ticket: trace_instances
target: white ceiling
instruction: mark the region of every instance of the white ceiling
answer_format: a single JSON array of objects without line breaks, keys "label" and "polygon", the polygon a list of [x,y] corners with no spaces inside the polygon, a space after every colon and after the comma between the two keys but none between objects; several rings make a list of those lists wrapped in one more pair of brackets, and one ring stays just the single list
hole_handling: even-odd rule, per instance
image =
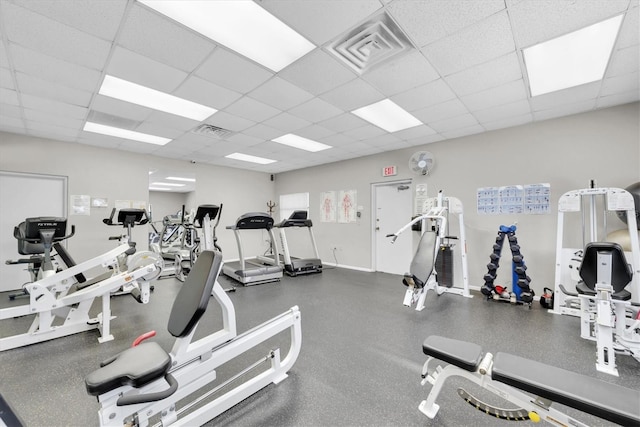
[{"label": "white ceiling", "polygon": [[[0,0],[0,130],[9,132],[204,163],[275,173],[429,143],[632,102],[640,100],[639,53],[639,0],[584,0],[579,2],[530,0],[303,0],[264,0],[256,2],[318,46],[278,74],[176,23],[133,0]],[[529,96],[521,49],[622,13],[626,14],[604,80],[533,98]],[[372,68],[360,75],[328,53],[331,44],[352,29],[385,10],[414,46],[407,54]],[[105,73],[216,108],[220,111],[200,122],[116,100],[97,94]],[[425,124],[391,134],[353,115],[350,111],[388,97]],[[124,124],[130,129],[174,139],[164,147],[90,133],[81,130],[89,115]],[[274,143],[270,140],[289,132],[330,145],[331,149],[312,153]],[[203,122],[232,131],[224,140],[190,132]],[[258,165],[224,158],[234,152],[276,159],[277,163]]]}]

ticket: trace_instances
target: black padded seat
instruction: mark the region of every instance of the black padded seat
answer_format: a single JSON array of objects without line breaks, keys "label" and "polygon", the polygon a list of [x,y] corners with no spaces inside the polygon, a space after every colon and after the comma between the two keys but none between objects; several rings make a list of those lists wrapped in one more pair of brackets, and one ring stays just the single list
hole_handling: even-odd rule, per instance
[{"label": "black padded seat", "polygon": [[[171,366],[171,357],[157,342],[143,342],[137,346],[128,349],[102,363],[102,367],[91,373],[85,379],[86,389],[90,395],[100,395],[124,385],[130,385],[134,387],[140,387],[154,380],[162,378],[169,370]],[[206,309],[222,263],[222,253],[213,251],[203,251],[198,258],[194,266],[177,295],[171,310],[168,325],[169,332],[176,337],[184,337],[190,334],[197,325]]]},{"label": "black padded seat", "polygon": [[580,281],[576,286],[576,290],[579,294],[591,296],[595,296],[596,294],[595,290],[586,285],[583,281]]},{"label": "black padded seat", "polygon": [[423,344],[423,352],[428,355],[471,372],[475,371],[480,363],[482,358],[482,348],[476,344],[444,337],[432,335],[427,338]]},{"label": "black padded seat", "polygon": [[640,425],[640,391],[628,389],[590,377],[510,354],[498,352],[495,356],[492,369],[492,379],[512,386],[536,395],[625,426]]},{"label": "black padded seat", "polygon": [[[627,263],[624,251],[620,245],[616,243],[606,242],[591,242],[586,245],[579,273],[583,281],[576,288],[579,293],[590,295],[596,295],[595,289],[597,282],[605,280],[611,284],[613,291],[611,297],[612,299],[624,301],[631,299],[631,293],[625,289],[626,285],[633,279],[633,271],[631,265]],[[598,253],[604,253],[611,254],[611,277],[603,278],[598,278]],[[589,289],[592,293],[585,292]]]},{"label": "black padded seat", "polygon": [[127,349],[113,358],[102,363],[103,367],[89,374],[84,380],[88,394],[96,396],[125,385],[130,385],[134,387],[141,387],[148,383],[165,375],[171,366],[171,357],[157,342],[143,342],[137,346]]}]

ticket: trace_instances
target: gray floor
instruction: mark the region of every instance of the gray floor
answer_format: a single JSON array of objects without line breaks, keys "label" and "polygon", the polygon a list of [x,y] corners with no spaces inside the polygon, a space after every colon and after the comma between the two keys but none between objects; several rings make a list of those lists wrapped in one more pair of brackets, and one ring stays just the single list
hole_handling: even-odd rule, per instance
[{"label": "gray floor", "polygon": [[[401,303],[405,289],[397,276],[340,269],[327,269],[321,274],[289,278],[279,282],[243,288],[229,294],[236,307],[239,333],[244,331],[296,305],[301,308],[303,329],[302,351],[288,378],[278,385],[271,385],[211,421],[209,425],[262,426],[430,426],[505,425],[511,423],[483,415],[456,396],[458,384],[473,392],[474,388],[470,383],[452,381],[441,394],[440,411],[433,421],[418,412],[417,405],[427,396],[430,386],[420,387],[420,372],[425,359],[420,345],[428,335],[435,334],[476,342],[491,352],[505,351],[632,388],[640,389],[640,364],[626,356],[618,357],[619,379],[595,371],[595,344],[579,338],[579,319],[548,314],[537,302],[532,309],[484,300],[480,294],[471,299],[446,294],[439,297],[432,293],[428,296],[425,311],[417,312],[404,307]],[[112,298],[114,314],[119,317],[112,322],[114,341],[98,345],[96,332],[89,332],[0,353],[0,393],[9,400],[28,426],[98,426],[98,402],[85,392],[83,377],[97,367],[100,361],[128,347],[135,337],[151,328],[158,331],[157,340],[168,350],[173,340],[166,331],[166,323],[173,298],[181,284],[172,279],[157,282],[149,305],[138,305],[132,298],[124,296]],[[0,321],[0,336],[25,331],[29,323],[28,317]],[[219,325],[220,313],[212,303],[201,325],[200,334],[210,333]],[[568,412],[587,424],[610,425],[603,420],[567,408]],[[242,359],[221,368],[220,377],[243,368]],[[0,307],[10,306],[6,295],[0,294]],[[246,366],[265,354],[248,355]],[[230,286],[229,279],[221,278],[222,286]],[[487,398],[486,394],[477,393],[478,398]],[[509,403],[495,402],[508,408]]]}]

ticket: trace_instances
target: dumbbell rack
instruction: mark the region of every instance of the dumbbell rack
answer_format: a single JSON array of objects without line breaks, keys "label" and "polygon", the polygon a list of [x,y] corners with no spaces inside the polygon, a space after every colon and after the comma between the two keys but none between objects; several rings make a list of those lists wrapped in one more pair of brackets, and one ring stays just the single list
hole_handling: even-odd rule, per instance
[{"label": "dumbbell rack", "polygon": [[[490,263],[487,264],[488,272],[484,277],[485,283],[481,290],[488,300],[493,300],[528,305],[530,309],[533,299],[534,293],[529,286],[531,279],[526,273],[527,268],[524,262],[517,240],[515,233],[516,229],[515,225],[508,226],[500,225],[496,242],[493,246],[493,251],[490,255]],[[496,277],[502,250],[506,239],[508,241],[510,250],[512,255],[512,270],[513,274],[512,285],[512,291],[507,298],[497,292],[494,283]]]}]

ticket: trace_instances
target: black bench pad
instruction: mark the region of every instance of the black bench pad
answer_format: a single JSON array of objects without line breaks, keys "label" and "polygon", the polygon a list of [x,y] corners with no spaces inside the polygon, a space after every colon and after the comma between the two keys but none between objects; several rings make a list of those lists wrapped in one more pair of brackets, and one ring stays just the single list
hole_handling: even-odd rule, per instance
[{"label": "black bench pad", "polygon": [[492,379],[512,386],[536,395],[625,426],[640,425],[640,391],[629,389],[593,378],[517,356],[500,352],[495,355],[492,370]]},{"label": "black bench pad", "polygon": [[432,335],[427,338],[423,344],[423,352],[428,355],[471,372],[475,371],[482,358],[482,350],[480,346],[476,344],[458,340]]},{"label": "black bench pad", "polygon": [[137,346],[127,349],[112,359],[103,363],[104,366],[89,374],[85,379],[85,383],[88,393],[95,396],[105,393],[124,385],[129,385],[138,388],[156,379],[164,377],[171,366],[171,358],[161,346],[155,342],[143,342]]}]

